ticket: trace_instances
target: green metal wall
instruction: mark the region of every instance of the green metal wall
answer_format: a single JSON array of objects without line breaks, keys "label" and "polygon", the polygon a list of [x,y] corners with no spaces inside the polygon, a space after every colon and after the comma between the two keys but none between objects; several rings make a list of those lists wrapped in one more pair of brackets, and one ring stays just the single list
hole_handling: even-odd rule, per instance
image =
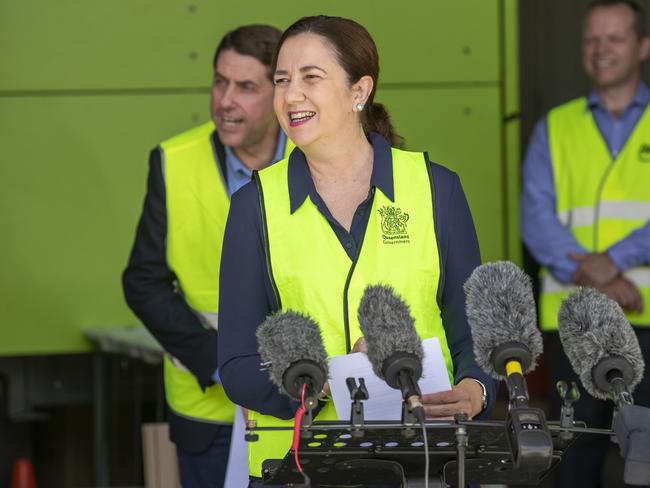
[{"label": "green metal wall", "polygon": [[484,260],[519,259],[516,204],[518,174],[517,117],[507,117],[518,112],[516,65],[516,0],[417,0],[398,3],[374,0],[283,1],[167,0],[61,1],[26,0],[0,2],[0,144],[3,154],[0,164],[0,355],[42,354],[81,351],[89,348],[81,333],[85,327],[107,327],[137,323],[122,299],[120,275],[127,259],[144,194],[148,151],[161,140],[209,118],[208,99],[213,49],[225,31],[243,23],[264,22],[283,28],[300,16],[322,13],[352,17],[366,26],[378,42],[382,68],[378,100],[386,103],[409,149],[428,150],[432,159],[460,173],[476,221]]}]

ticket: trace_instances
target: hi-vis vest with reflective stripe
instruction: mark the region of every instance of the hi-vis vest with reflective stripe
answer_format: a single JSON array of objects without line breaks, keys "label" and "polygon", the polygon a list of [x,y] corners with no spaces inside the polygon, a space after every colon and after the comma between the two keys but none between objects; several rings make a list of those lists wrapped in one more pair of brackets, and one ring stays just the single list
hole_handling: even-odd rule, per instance
[{"label": "hi-vis vest with reflective stripe", "polygon": [[[257,179],[265,231],[266,256],[280,309],[297,311],[310,316],[320,326],[326,351],[329,357],[346,354],[361,335],[357,314],[359,303],[366,285],[382,283],[391,285],[410,307],[418,333],[423,338],[438,337],[450,378],[453,384],[453,366],[436,297],[440,276],[440,260],[434,225],[430,165],[423,154],[392,149],[395,202],[376,189],[363,242],[354,260],[350,260],[327,220],[309,198],[291,215],[287,184],[288,159],[258,173]],[[251,475],[260,477],[262,461],[283,458],[290,446],[291,431],[264,431],[259,433],[259,440],[249,444],[249,466]],[[249,419],[257,421],[259,426],[290,426],[294,421],[285,421],[249,410]],[[333,403],[329,401],[318,415],[317,420],[337,419]]]},{"label": "hi-vis vest with reflective stripe", "polygon": [[[216,149],[213,145],[211,136],[215,129],[211,121],[169,139],[161,144],[166,194],[167,224],[167,262],[177,276],[179,287],[188,303],[201,317],[206,327],[217,327],[219,276],[222,243],[229,207],[228,191],[217,158]],[[164,365],[164,374],[166,397],[169,406],[177,415],[194,420],[221,423],[233,423],[234,407],[225,394],[222,385],[214,385],[203,391],[192,374],[175,366],[167,356]],[[285,157],[291,149],[287,143]]]},{"label": "hi-vis vest with reflective stripe", "polygon": [[[548,116],[548,133],[557,200],[556,210],[558,218],[572,233],[580,244],[589,252],[603,252],[635,230],[645,225],[650,218],[650,110],[646,109],[620,153],[613,161],[605,141],[602,137],[584,98],[580,98],[552,110]],[[557,330],[557,315],[561,302],[573,289],[557,282],[547,270],[542,270],[541,316],[540,321],[543,330]],[[650,326],[650,262],[629,270],[624,275],[636,284],[640,291],[644,302],[644,312],[626,314],[632,324]]]}]

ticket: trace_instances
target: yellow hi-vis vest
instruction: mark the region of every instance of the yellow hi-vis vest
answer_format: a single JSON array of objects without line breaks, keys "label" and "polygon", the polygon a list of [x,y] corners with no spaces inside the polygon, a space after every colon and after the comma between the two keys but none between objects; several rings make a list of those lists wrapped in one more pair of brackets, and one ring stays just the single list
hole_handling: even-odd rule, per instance
[{"label": "yellow hi-vis vest", "polygon": [[[291,215],[288,187],[288,159],[258,173],[257,179],[265,233],[266,253],[270,276],[281,310],[294,310],[309,316],[319,325],[328,356],[345,355],[361,335],[357,314],[359,303],[366,286],[381,283],[391,285],[410,307],[420,338],[438,337],[450,379],[453,384],[453,367],[438,303],[436,298],[440,276],[440,260],[435,231],[430,164],[423,154],[393,149],[394,203],[377,188],[374,195],[371,213],[362,243],[354,260],[350,260],[327,220],[309,198]],[[252,476],[261,477],[263,460],[283,458],[289,449],[292,435],[289,431],[260,431],[258,441],[249,444],[249,469]],[[290,426],[294,423],[249,410],[249,420],[256,420],[258,426]],[[333,403],[328,401],[318,415],[317,420],[337,419]]]},{"label": "yellow hi-vis vest", "polygon": [[[650,218],[650,110],[646,109],[620,153],[613,161],[606,143],[599,131],[585,98],[579,98],[552,110],[548,116],[548,134],[557,201],[556,206],[557,217],[572,233],[580,245],[590,252],[603,252],[635,230],[645,225]],[[574,289],[555,280],[548,270],[542,269],[541,274],[540,321],[542,330],[557,330],[557,316],[561,302]],[[644,304],[644,312],[626,314],[631,324],[650,326],[650,262],[623,273],[639,288]]]},{"label": "yellow hi-vis vest", "polygon": [[[211,138],[215,128],[212,121],[177,135],[161,144],[166,194],[167,224],[167,261],[170,268],[176,275],[179,287],[188,305],[199,314],[206,327],[217,327],[217,322],[220,262],[223,238],[229,207],[228,192]],[[168,356],[164,359],[164,377],[166,397],[170,409],[179,416],[198,421],[229,424],[233,422],[234,406],[227,397],[221,384],[213,385],[203,391],[194,376],[189,372],[176,366]],[[285,150],[285,157],[294,146],[288,141]]]}]

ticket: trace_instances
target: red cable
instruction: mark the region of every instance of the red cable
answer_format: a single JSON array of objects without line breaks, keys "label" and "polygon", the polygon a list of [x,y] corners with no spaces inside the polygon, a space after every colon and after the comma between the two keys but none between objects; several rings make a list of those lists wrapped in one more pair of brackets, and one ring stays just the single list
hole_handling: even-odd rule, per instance
[{"label": "red cable", "polygon": [[294,431],[292,445],[292,449],[294,452],[294,460],[299,472],[304,475],[299,459],[298,450],[299,452],[300,431],[302,418],[305,411],[305,405],[304,400],[306,388],[307,384],[303,384],[301,395],[301,406],[297,410],[295,416],[294,427]]}]

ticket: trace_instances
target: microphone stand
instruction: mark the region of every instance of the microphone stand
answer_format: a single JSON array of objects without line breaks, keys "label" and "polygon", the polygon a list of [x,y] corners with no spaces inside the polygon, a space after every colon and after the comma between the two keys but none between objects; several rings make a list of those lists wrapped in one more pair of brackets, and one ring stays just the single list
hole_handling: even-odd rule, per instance
[{"label": "microphone stand", "polygon": [[606,378],[611,381],[611,389],[617,409],[619,409],[626,405],[633,405],[633,399],[631,394],[629,391],[626,383],[619,371],[609,372]]},{"label": "microphone stand", "polygon": [[348,377],[346,380],[346,384],[350,393],[350,397],[352,401],[351,407],[350,422],[352,428],[351,433],[352,437],[356,438],[360,438],[364,436],[364,432],[362,429],[364,422],[364,411],[363,400],[366,400],[370,397],[363,377],[359,378],[359,384],[357,387],[356,380],[352,377]]},{"label": "microphone stand", "polygon": [[455,431],[457,450],[456,454],[458,475],[458,487],[461,488],[465,487],[465,466],[466,452],[468,440],[468,436],[465,424],[461,423],[468,421],[467,413],[461,412],[454,415],[454,420],[458,425]]},{"label": "microphone stand", "polygon": [[[310,428],[302,428],[318,438],[318,442],[303,437],[300,442],[301,457],[309,460],[310,475],[315,485],[338,485],[345,481],[360,485],[370,480],[375,484],[385,484],[386,476],[394,476],[397,465],[402,467],[398,471],[416,481],[420,481],[419,467],[413,463],[414,456],[421,455],[421,447],[402,435],[408,427],[397,421],[369,421],[364,419],[362,426],[363,437],[355,439],[352,434],[358,427],[349,420],[341,421],[315,421]],[[457,416],[451,421],[426,421],[426,429],[434,431],[429,439],[436,439],[429,456],[436,471],[442,473],[447,483],[477,483],[515,485],[538,485],[552,467],[543,466],[539,463],[523,463],[518,469],[512,462],[511,444],[504,434],[505,421],[469,421]],[[273,485],[299,484],[298,475],[295,471],[294,453],[290,451],[280,460],[267,460],[267,466],[263,473],[265,483]],[[583,434],[613,435],[612,430],[588,428],[582,422],[575,422],[573,427],[562,427],[559,422],[551,422],[548,427],[555,440],[562,432],[570,432],[575,436]],[[250,421],[247,425],[249,435],[261,431],[293,430],[293,427],[258,427]],[[558,464],[562,454],[570,443],[560,442],[553,453],[554,465]],[[495,445],[486,445],[485,439],[490,439]],[[342,438],[346,439],[344,445],[340,446]]]},{"label": "microphone stand", "polygon": [[553,445],[551,436],[547,426],[544,413],[541,409],[533,408],[528,405],[529,397],[525,380],[519,366],[519,371],[513,371],[507,374],[506,381],[509,393],[509,406],[506,418],[506,431],[513,458],[514,466],[518,469],[549,469],[552,462]]},{"label": "microphone stand", "polygon": [[[560,415],[560,428],[568,429],[574,426],[574,409],[572,405],[575,402],[580,399],[580,392],[575,382],[571,381],[571,389],[566,381],[561,380],[556,383],[556,389],[562,400],[562,405]],[[559,433],[559,438],[566,442],[570,441],[573,437],[573,433],[567,430]]]},{"label": "microphone stand", "polygon": [[403,436],[407,439],[415,436],[415,430],[412,428],[416,425],[417,420],[414,413],[407,403],[407,400],[403,400],[403,404],[401,422],[405,428],[403,432]]},{"label": "microphone stand", "polygon": [[[301,421],[301,427],[308,428],[312,426],[313,422],[313,417],[311,409],[306,409],[304,413],[303,412],[303,417]],[[301,429],[301,434],[303,438],[310,438],[311,434],[309,431]]]},{"label": "microphone stand", "polygon": [[[416,408],[422,409],[422,405],[420,401],[421,392],[414,378],[413,371],[406,369],[400,369],[395,376],[395,382],[402,394],[403,399],[402,414],[401,422],[406,428],[403,433],[405,438],[411,438],[415,436],[415,431],[413,428],[419,421],[415,413]],[[422,416],[424,417],[422,410]]]},{"label": "microphone stand", "polygon": [[[305,397],[304,399],[305,409],[301,421],[301,426],[305,428],[311,427],[313,422],[313,416],[312,411],[318,404],[317,394],[314,387],[312,378],[308,376],[298,376],[296,381],[300,386],[298,391],[302,390],[302,386],[306,385]],[[300,435],[304,438],[310,438],[311,434],[309,431],[303,429]]]}]

